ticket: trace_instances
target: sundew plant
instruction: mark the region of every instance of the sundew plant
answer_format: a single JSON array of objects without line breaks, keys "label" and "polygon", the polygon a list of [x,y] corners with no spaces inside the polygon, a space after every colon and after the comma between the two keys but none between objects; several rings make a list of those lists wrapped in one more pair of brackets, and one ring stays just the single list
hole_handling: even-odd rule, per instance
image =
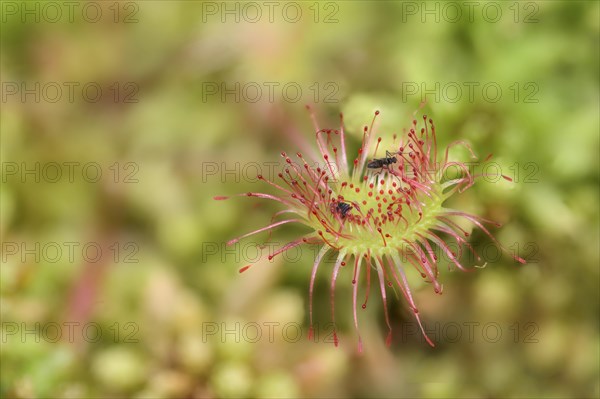
[{"label": "sundew plant", "polygon": [[[273,187],[277,193],[249,192],[238,195],[277,201],[285,208],[275,214],[270,224],[228,241],[231,245],[246,237],[273,229],[284,224],[297,223],[310,227],[310,232],[284,245],[269,256],[269,260],[285,251],[300,245],[320,245],[310,276],[309,297],[310,338],[313,333],[313,298],[315,278],[325,256],[332,252],[336,257],[331,274],[330,296],[335,346],[339,343],[335,327],[335,288],[339,273],[346,269],[352,274],[353,321],[358,335],[358,349],[362,352],[362,342],[358,326],[357,307],[366,308],[373,278],[382,297],[385,319],[389,330],[386,343],[390,345],[392,333],[387,306],[388,290],[398,287],[416,319],[427,342],[434,346],[424,331],[407,277],[407,269],[415,269],[426,283],[431,284],[434,292],[441,295],[443,287],[439,280],[439,254],[450,260],[449,265],[464,271],[473,270],[471,265],[463,265],[460,259],[465,247],[478,262],[482,260],[468,240],[470,233],[464,226],[464,221],[482,231],[501,247],[487,227],[501,225],[485,218],[444,206],[447,199],[472,187],[476,179],[486,175],[473,173],[465,162],[449,160],[449,150],[455,146],[465,146],[473,160],[477,158],[467,142],[456,141],[438,150],[436,125],[425,115],[412,121],[412,126],[401,136],[391,135],[392,148],[381,148],[382,137],[374,133],[379,111],[375,113],[369,125],[364,127],[361,144],[354,158],[348,153],[343,114],[338,129],[322,129],[309,106],[318,152],[306,154],[296,153],[294,159],[284,151],[285,168],[274,182],[259,174],[258,179]],[[365,299],[359,301],[359,285],[365,285]],[[513,256],[517,262],[526,263],[521,257]],[[245,265],[239,272],[247,271],[251,265]],[[229,197],[217,196],[218,201]]]}]

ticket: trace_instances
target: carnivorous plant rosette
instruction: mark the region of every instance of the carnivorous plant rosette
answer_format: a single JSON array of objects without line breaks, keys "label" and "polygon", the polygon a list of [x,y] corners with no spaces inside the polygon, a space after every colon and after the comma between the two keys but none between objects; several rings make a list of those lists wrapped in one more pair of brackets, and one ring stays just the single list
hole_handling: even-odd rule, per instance
[{"label": "carnivorous plant rosette", "polygon": [[[302,153],[297,153],[294,160],[285,153],[280,154],[285,161],[285,167],[274,182],[261,175],[257,178],[277,189],[278,195],[258,192],[250,192],[238,195],[277,201],[286,208],[275,214],[271,224],[228,241],[231,245],[246,237],[273,229],[284,224],[299,223],[311,228],[311,232],[284,245],[269,256],[269,260],[290,249],[304,244],[321,246],[311,271],[309,291],[309,339],[313,334],[313,295],[315,278],[325,256],[330,251],[338,255],[332,269],[330,292],[332,320],[334,324],[334,344],[338,344],[335,322],[334,302],[336,281],[341,269],[351,269],[352,279],[353,320],[358,336],[359,351],[362,351],[362,341],[359,333],[357,311],[359,285],[365,279],[366,298],[360,306],[366,308],[370,289],[371,273],[375,273],[383,302],[385,320],[389,330],[386,343],[390,345],[392,333],[387,306],[388,291],[394,284],[399,288],[413,313],[427,342],[434,346],[423,329],[418,310],[409,286],[405,268],[414,268],[427,283],[431,284],[435,293],[442,294],[442,286],[438,280],[438,254],[442,254],[459,269],[468,271],[459,259],[465,246],[479,262],[481,259],[467,239],[469,232],[456,221],[461,218],[478,228],[502,248],[486,226],[499,224],[472,214],[444,207],[445,201],[457,192],[462,192],[472,186],[477,176],[462,162],[449,160],[448,149],[459,144],[467,148],[472,157],[476,158],[468,143],[461,141],[452,142],[443,153],[438,152],[435,124],[424,115],[421,129],[416,119],[403,137],[392,136],[394,148],[386,150],[385,156],[379,155],[381,137],[375,137],[374,127],[380,111],[376,111],[370,126],[364,126],[361,145],[350,169],[342,114],[339,129],[321,129],[311,110],[318,154],[308,161]],[[283,214],[294,214],[292,218],[274,221]],[[452,250],[449,241],[453,241],[459,250]],[[519,263],[526,263],[521,257],[513,256]],[[246,271],[251,265],[241,267],[240,272]],[[218,201],[229,197],[217,196]],[[451,168],[455,174],[448,173]]]}]

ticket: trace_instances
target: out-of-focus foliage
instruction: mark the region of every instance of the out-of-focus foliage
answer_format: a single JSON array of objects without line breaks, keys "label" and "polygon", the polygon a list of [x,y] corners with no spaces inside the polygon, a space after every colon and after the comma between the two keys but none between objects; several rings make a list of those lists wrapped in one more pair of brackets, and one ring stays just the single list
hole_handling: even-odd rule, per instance
[{"label": "out-of-focus foliage", "polygon": [[[255,24],[222,12],[223,3],[147,1],[121,3],[116,24],[114,2],[102,3],[100,22],[90,23],[76,10],[73,21],[8,14],[4,1],[1,40],[2,97],[1,138],[2,327],[0,393],[2,397],[351,397],[599,397],[599,191],[599,3],[588,1],[502,2],[498,22],[482,14],[485,2],[475,6],[471,20],[467,4],[456,2],[463,16],[453,23],[454,8],[438,8],[439,17],[423,12],[445,3],[383,2],[301,3],[302,19],[288,23],[278,2],[270,23],[267,6],[259,2],[263,15]],[[438,297],[425,285],[415,291],[422,316],[438,347],[430,349],[416,332],[404,304],[394,300],[390,312],[396,333],[392,347],[387,350],[381,305],[374,294],[370,307],[359,315],[365,350],[359,357],[351,319],[350,277],[341,279],[335,298],[342,345],[336,349],[328,338],[330,269],[322,268],[316,286],[315,316],[321,328],[317,344],[306,339],[309,271],[315,251],[260,262],[242,276],[237,271],[256,255],[256,243],[268,239],[265,233],[228,249],[224,242],[268,223],[278,204],[244,197],[215,202],[212,196],[266,190],[253,179],[260,168],[264,174],[283,150],[293,153],[300,149],[293,137],[314,138],[303,104],[313,103],[323,127],[337,128],[339,111],[345,114],[351,149],[357,147],[363,125],[369,123],[374,109],[381,109],[380,134],[400,133],[408,125],[426,90],[428,102],[421,111],[434,118],[442,144],[465,138],[482,158],[488,154],[515,183],[481,181],[453,205],[505,223],[493,233],[510,249],[531,261],[522,267],[497,251],[482,234],[472,239],[493,261],[476,273],[443,272],[444,294]],[[64,89],[58,102],[47,101],[55,92],[24,96],[7,94],[14,84],[37,84],[57,83]],[[104,93],[101,101],[86,101],[80,88],[95,81]],[[280,245],[301,233],[293,228],[280,228],[270,239]],[[232,90],[237,82],[248,91],[223,95],[221,84]],[[74,101],[69,101],[65,82],[76,82]],[[58,162],[62,178],[45,166]],[[231,8],[243,10],[246,3],[228,3]],[[76,163],[70,179],[67,163]],[[256,85],[263,93],[254,103]],[[293,102],[297,86],[302,97]]]}]

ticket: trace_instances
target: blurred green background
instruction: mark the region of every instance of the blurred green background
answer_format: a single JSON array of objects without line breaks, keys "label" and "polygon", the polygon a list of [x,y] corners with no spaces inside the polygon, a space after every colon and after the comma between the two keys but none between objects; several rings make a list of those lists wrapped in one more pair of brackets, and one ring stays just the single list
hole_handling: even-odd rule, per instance
[{"label": "blurred green background", "polygon": [[[348,2],[256,3],[176,1],[61,3],[2,1],[1,228],[2,237],[1,298],[2,325],[0,395],[4,397],[431,397],[599,397],[599,172],[599,3],[594,1],[487,2]],[[437,347],[424,344],[403,301],[392,299],[390,311],[395,334],[391,349],[384,346],[386,326],[375,286],[369,308],[359,314],[365,351],[358,356],[352,322],[349,269],[338,283],[336,309],[341,346],[331,344],[329,285],[332,263],[322,268],[316,284],[315,316],[320,328],[317,343],[306,340],[309,272],[315,252],[309,249],[261,263],[240,276],[237,269],[256,258],[257,244],[268,239],[266,232],[226,249],[224,242],[269,223],[278,203],[245,198],[214,201],[213,196],[271,189],[255,182],[255,174],[280,168],[279,151],[298,152],[297,137],[314,137],[304,104],[312,103],[323,127],[337,128],[339,111],[344,111],[352,149],[358,146],[362,125],[370,122],[374,109],[382,110],[378,132],[388,135],[407,128],[424,95],[428,100],[422,111],[435,120],[441,144],[466,138],[481,157],[493,152],[495,162],[515,183],[482,181],[454,200],[454,205],[504,223],[492,231],[504,245],[530,261],[523,267],[496,251],[483,233],[472,238],[490,260],[486,268],[469,274],[441,269],[445,295],[437,296],[427,287],[414,286],[422,317]],[[281,245],[305,231],[298,227],[277,229],[270,240]]]}]

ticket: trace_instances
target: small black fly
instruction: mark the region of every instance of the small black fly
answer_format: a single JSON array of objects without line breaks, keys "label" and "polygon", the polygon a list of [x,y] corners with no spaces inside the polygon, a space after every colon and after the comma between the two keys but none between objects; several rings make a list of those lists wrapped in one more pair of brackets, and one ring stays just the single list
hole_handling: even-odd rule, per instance
[{"label": "small black fly", "polygon": [[396,156],[388,151],[386,151],[386,156],[387,157],[383,158],[374,159],[367,164],[367,168],[374,169],[376,169],[386,167],[393,163],[397,162]]},{"label": "small black fly", "polygon": [[334,204],[332,204],[332,211],[336,212],[340,214],[343,219],[347,214],[353,207],[352,205],[341,201],[339,201]]}]

